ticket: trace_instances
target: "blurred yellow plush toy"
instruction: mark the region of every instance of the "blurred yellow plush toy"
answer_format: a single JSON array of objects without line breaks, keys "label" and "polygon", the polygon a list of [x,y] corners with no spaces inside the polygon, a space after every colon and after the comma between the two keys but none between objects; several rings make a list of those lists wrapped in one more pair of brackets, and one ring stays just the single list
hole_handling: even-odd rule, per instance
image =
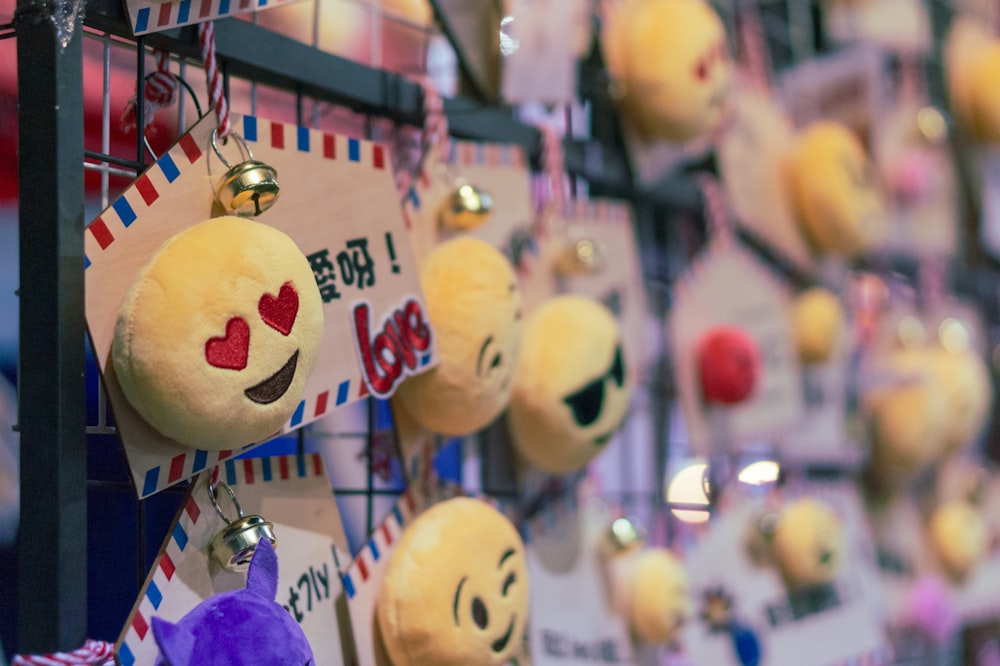
[{"label": "blurred yellow plush toy", "polygon": [[483,501],[461,497],[442,502],[429,508],[406,527],[388,562],[377,600],[377,619],[386,649],[394,666],[500,666],[520,652],[528,614],[529,582],[523,544],[515,528],[505,517]]},{"label": "blurred yellow plush toy", "polygon": [[164,435],[183,445],[212,450],[237,449],[274,435],[296,409],[318,355],[323,328],[322,300],[309,263],[293,240],[279,230],[259,222],[235,217],[218,217],[186,229],[164,243],[137,276],[120,307],[111,351],[114,373],[127,400],[146,421]]},{"label": "blurred yellow plush toy", "polygon": [[764,514],[758,523],[751,526],[748,542],[752,559],[759,565],[775,566],[788,589],[808,588],[831,583],[839,572],[845,547],[845,537],[843,525],[830,507],[822,501],[809,497],[789,502],[776,513]]},{"label": "blurred yellow plush toy", "polygon": [[631,383],[627,380],[619,327],[610,311],[593,298],[576,295],[564,295],[550,299],[537,308],[526,322],[508,415],[508,420],[515,446],[525,459],[546,472],[562,474],[580,469],[602,450],[624,419],[631,395]]},{"label": "blurred yellow plush toy", "polygon": [[787,170],[794,206],[804,233],[817,253],[851,258],[868,251],[884,234],[883,201],[875,171],[860,140],[844,125],[830,121],[819,121],[807,127],[798,139],[789,161]]},{"label": "blurred yellow plush toy", "polygon": [[843,526],[831,508],[826,504],[814,498],[804,498],[790,503],[783,508],[774,527],[772,542],[777,565],[787,585],[796,588],[826,584],[833,580],[839,571],[845,546],[845,538]]},{"label": "blurred yellow plush toy", "polygon": [[808,364],[824,363],[831,358],[845,330],[845,316],[840,301],[835,294],[824,288],[812,288],[799,295],[794,305],[793,320],[793,330],[799,357],[802,362]]},{"label": "blurred yellow plush toy", "polygon": [[942,385],[934,376],[931,352],[922,347],[891,350],[880,362],[880,367],[888,376],[889,385],[869,391],[865,397],[866,408],[871,417],[872,443],[871,467],[878,477],[882,488],[904,484],[940,454],[949,422],[949,404]]},{"label": "blurred yellow plush toy", "polygon": [[397,394],[407,410],[423,427],[442,435],[463,436],[485,427],[501,413],[510,398],[520,342],[522,325],[521,295],[516,276],[509,262],[498,250],[478,239],[463,236],[441,244],[429,254],[421,270],[421,282],[429,318],[434,327],[439,363],[435,368],[406,380],[398,387]]},{"label": "blurred yellow plush toy", "polygon": [[707,134],[720,123],[724,116],[732,69],[728,54],[724,26],[712,7],[703,0],[629,0],[608,20],[608,28],[604,36],[604,50],[611,75],[620,87],[624,112],[642,138],[686,141]]},{"label": "blurred yellow plush toy", "polygon": [[1000,93],[997,89],[996,82],[1000,76],[1000,41],[990,33],[984,22],[969,17],[959,16],[953,21],[946,38],[944,51],[946,72],[952,111],[962,125],[979,141],[994,143],[1000,141]]},{"label": "blurred yellow plush toy", "polygon": [[684,626],[691,616],[691,609],[687,576],[682,562],[669,550],[662,548],[649,548],[637,554],[632,576],[629,610],[629,621],[634,634],[648,644],[669,644],[677,641]]},{"label": "blurred yellow plush toy", "polygon": [[935,509],[929,520],[928,529],[932,549],[946,573],[957,582],[964,580],[974,569],[985,555],[987,544],[987,532],[986,523],[978,508],[965,500],[945,502]]},{"label": "blurred yellow plush toy", "polygon": [[930,367],[945,396],[947,413],[941,455],[946,456],[955,453],[972,444],[975,438],[984,428],[989,414],[993,396],[992,386],[985,361],[973,350],[950,351],[943,348],[934,348],[929,352],[931,363]]}]

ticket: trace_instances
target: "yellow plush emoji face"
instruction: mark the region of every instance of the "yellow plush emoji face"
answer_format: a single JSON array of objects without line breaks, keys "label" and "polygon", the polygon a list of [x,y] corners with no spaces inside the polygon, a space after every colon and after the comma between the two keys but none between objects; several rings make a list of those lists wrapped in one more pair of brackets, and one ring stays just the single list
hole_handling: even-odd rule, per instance
[{"label": "yellow plush emoji face", "polygon": [[844,331],[845,318],[843,309],[837,296],[828,290],[821,288],[813,288],[801,294],[796,301],[793,314],[793,327],[799,358],[804,363],[824,363],[831,358]]},{"label": "yellow plush emoji face", "polygon": [[872,466],[883,483],[896,485],[904,483],[940,454],[948,425],[948,403],[943,385],[933,377],[934,359],[929,349],[919,347],[895,350],[881,360],[879,372],[885,372],[891,379],[891,385],[871,391],[864,399],[871,417],[872,435]]},{"label": "yellow plush emoji face", "polygon": [[682,562],[668,550],[660,548],[652,548],[637,555],[632,586],[629,620],[634,633],[645,642],[651,644],[667,644],[677,640],[683,627],[691,615],[688,580]]},{"label": "yellow plush emoji face", "polygon": [[624,87],[626,112],[640,133],[648,138],[660,138],[676,141],[690,140],[706,134],[720,123],[724,115],[731,75],[724,25],[712,8],[702,0],[645,0],[626,11],[613,36],[620,62],[613,64]]},{"label": "yellow plush emoji face", "polygon": [[172,237],[161,247],[133,283],[119,311],[112,348],[112,358],[117,379],[128,401],[152,427],[183,445],[212,450],[235,449],[274,435],[295,410],[317,358],[323,327],[322,301],[309,264],[293,240],[283,233],[259,222],[232,217],[220,217],[199,224]]},{"label": "yellow plush emoji face", "polygon": [[815,250],[821,253],[852,257],[867,251],[884,235],[883,202],[875,171],[860,140],[846,127],[836,122],[822,121],[809,126],[800,137],[791,157],[788,171],[794,204],[805,234]]},{"label": "yellow plush emoji face", "polygon": [[505,664],[520,651],[528,612],[528,576],[523,545],[515,528],[504,516],[484,502],[469,498],[455,498],[433,506],[408,525],[391,556],[378,594],[377,617],[387,652],[395,666],[456,666]]},{"label": "yellow plush emoji face", "polygon": [[972,350],[953,352],[943,349],[934,349],[930,354],[932,361],[931,367],[936,381],[942,389],[947,405],[943,455],[949,455],[971,445],[976,436],[983,428],[988,417],[992,400],[992,386],[985,362]]},{"label": "yellow plush emoji face", "polygon": [[439,359],[438,367],[404,381],[397,392],[405,407],[420,424],[432,431],[449,436],[463,436],[485,427],[499,415],[510,399],[521,336],[522,322],[521,295],[516,276],[509,262],[499,251],[482,241],[469,237],[460,237],[441,244],[430,253],[421,271],[421,282],[429,318],[434,328]]},{"label": "yellow plush emoji face", "polygon": [[985,553],[987,544],[987,533],[986,524],[981,514],[973,505],[963,501],[957,501],[940,505],[932,515],[929,524],[929,535],[932,547],[947,574],[959,580],[966,577],[981,560]]},{"label": "yellow plush emoji face", "polygon": [[842,525],[830,507],[821,501],[811,498],[805,498],[788,503],[782,510],[774,527],[773,539],[773,550],[778,567],[787,585],[794,588],[806,587],[830,583],[837,575],[843,556],[845,538]]},{"label": "yellow plush emoji face", "polygon": [[1000,77],[1000,41],[992,41],[981,53],[974,58],[968,73],[968,95],[970,103],[972,129],[978,139],[993,143],[1000,142],[1000,94],[996,84]]},{"label": "yellow plush emoji face", "polygon": [[627,410],[631,393],[618,325],[612,314],[596,300],[578,295],[564,295],[547,300],[530,316],[525,327],[508,418],[515,446],[527,460],[542,470],[556,474],[568,473],[581,468],[600,452],[621,424]]}]

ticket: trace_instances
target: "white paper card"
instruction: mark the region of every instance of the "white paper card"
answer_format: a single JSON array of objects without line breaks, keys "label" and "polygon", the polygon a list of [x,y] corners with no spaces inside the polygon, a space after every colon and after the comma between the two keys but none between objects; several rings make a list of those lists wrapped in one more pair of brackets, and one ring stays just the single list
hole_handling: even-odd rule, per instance
[{"label": "white paper card", "polygon": [[501,24],[500,50],[503,55],[503,96],[506,103],[541,102],[553,104],[567,103],[573,100],[575,89],[575,60],[578,38],[573,29],[579,20],[581,0],[507,0],[507,12]]},{"label": "white paper card", "polygon": [[560,500],[545,509],[546,513],[528,525],[527,559],[531,584],[531,600],[529,638],[533,666],[561,666],[599,664],[634,664],[628,631],[622,619],[613,613],[600,566],[599,555],[596,545],[600,527],[593,518],[597,514],[588,501],[581,508],[573,501]]}]

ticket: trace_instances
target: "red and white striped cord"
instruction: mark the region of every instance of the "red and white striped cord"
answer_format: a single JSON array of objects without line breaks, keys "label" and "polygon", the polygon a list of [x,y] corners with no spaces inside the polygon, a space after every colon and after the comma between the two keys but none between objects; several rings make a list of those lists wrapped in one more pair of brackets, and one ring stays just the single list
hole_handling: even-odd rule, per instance
[{"label": "red and white striped cord", "polygon": [[423,76],[415,80],[422,87],[425,120],[424,127],[424,133],[425,149],[440,145],[446,141],[449,135],[448,121],[444,109],[443,99],[429,77]]},{"label": "red and white striped cord", "polygon": [[719,181],[713,176],[705,174],[698,177],[699,183],[704,199],[704,210],[707,230],[709,237],[718,237],[731,236],[733,232],[733,220],[727,203],[725,194]]},{"label": "red and white striped cord", "polygon": [[771,87],[771,62],[765,34],[762,25],[759,9],[755,3],[744,3],[740,9],[739,22],[739,31],[740,45],[744,62],[746,76],[753,86],[762,91],[769,91]]},{"label": "red and white striped cord", "polygon": [[217,136],[221,139],[225,139],[229,134],[231,129],[228,104],[224,94],[222,77],[219,71],[216,55],[214,32],[214,25],[212,21],[206,21],[198,24],[199,43],[201,50],[206,76],[210,105],[215,109],[218,121]]},{"label": "red and white striped cord", "polygon": [[92,666],[114,666],[114,645],[107,642],[88,639],[82,647],[70,653],[59,652],[45,655],[15,655],[11,666],[62,666],[69,665]]},{"label": "red and white striped cord", "polygon": [[[146,78],[142,91],[143,97],[143,132],[151,125],[158,110],[175,102],[178,84],[176,78],[169,72],[169,53],[165,51],[154,51],[157,61],[157,69]],[[121,129],[126,132],[131,132],[137,128],[136,112],[136,99],[134,96],[126,106],[120,119]]]},{"label": "red and white striped cord", "polygon": [[541,156],[543,175],[543,181],[540,208],[548,205],[560,215],[565,213],[567,194],[567,181],[565,170],[562,136],[552,127],[543,125],[539,127],[542,137],[542,151]]}]

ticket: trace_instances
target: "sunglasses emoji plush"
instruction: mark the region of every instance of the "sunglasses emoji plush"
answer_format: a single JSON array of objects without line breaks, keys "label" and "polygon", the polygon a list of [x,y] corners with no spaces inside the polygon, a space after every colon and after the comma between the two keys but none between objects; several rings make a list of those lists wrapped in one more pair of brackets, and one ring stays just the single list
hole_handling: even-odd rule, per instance
[{"label": "sunglasses emoji plush", "polygon": [[405,529],[390,557],[378,594],[376,612],[379,632],[392,663],[396,666],[498,666],[509,663],[522,649],[528,611],[529,589],[528,574],[523,544],[517,531],[508,519],[485,502],[474,498],[459,497],[436,504],[413,520]]},{"label": "sunglasses emoji plush", "polygon": [[237,449],[275,435],[297,407],[318,355],[323,329],[322,301],[309,263],[292,239],[279,230],[256,221],[233,217],[218,217],[186,229],[165,242],[136,277],[119,310],[111,352],[114,372],[128,402],[157,431],[183,445],[208,450]]},{"label": "sunglasses emoji plush", "polygon": [[632,385],[628,380],[618,324],[609,310],[594,299],[577,295],[562,295],[546,301],[531,315],[526,323],[508,416],[508,422],[515,446],[526,460],[541,470],[555,474],[566,474],[582,468],[602,450],[623,422],[630,400]]}]

